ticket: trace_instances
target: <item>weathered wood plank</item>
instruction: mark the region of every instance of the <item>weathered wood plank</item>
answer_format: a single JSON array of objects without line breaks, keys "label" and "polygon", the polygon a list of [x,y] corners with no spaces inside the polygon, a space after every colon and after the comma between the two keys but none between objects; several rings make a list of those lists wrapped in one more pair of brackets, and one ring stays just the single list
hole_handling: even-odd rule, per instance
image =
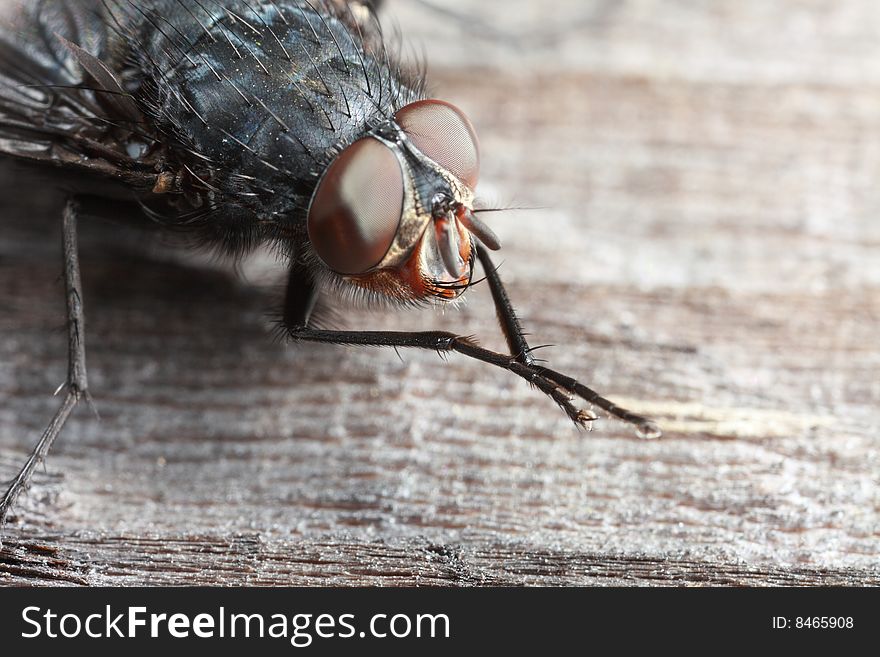
[{"label": "weathered wood plank", "polygon": [[[37,585],[132,584],[175,585],[183,581],[195,585],[349,585],[353,583],[374,586],[476,586],[543,585],[622,586],[629,585],[678,586],[684,584],[714,586],[843,586],[880,585],[876,569],[757,566],[746,563],[691,560],[686,557],[582,553],[550,550],[528,545],[486,544],[481,546],[461,544],[443,545],[417,539],[363,542],[343,537],[305,541],[266,541],[262,534],[212,536],[200,535],[168,536],[75,535],[60,549],[53,537],[45,541],[10,542],[2,554],[1,566],[18,584]],[[94,553],[100,553],[102,561],[100,571],[93,566]]]},{"label": "weathered wood plank", "polygon": [[[86,223],[81,236],[91,382],[102,421],[81,409],[2,537],[0,582],[11,584],[877,584],[880,579],[880,437],[877,327],[880,323],[880,192],[880,8],[869,2],[580,2],[486,2],[454,1],[443,6],[478,14],[473,33],[415,3],[388,2],[408,37],[425,41],[435,88],[471,113],[483,140],[483,194],[503,204],[543,208],[492,217],[504,244],[502,272],[536,342],[554,344],[545,357],[623,402],[655,415],[667,430],[663,441],[640,442],[622,425],[602,420],[591,434],[578,434],[552,404],[521,382],[460,358],[316,346],[288,348],[271,341],[264,312],[281,277],[266,257],[245,264],[246,279],[125,227]],[[65,374],[59,230],[51,199],[29,200],[9,174],[3,175],[14,190],[0,197],[0,473],[10,477],[51,412],[50,396]],[[352,311],[341,320],[347,326],[457,329],[501,348],[487,291],[477,288],[462,308],[444,313]]]}]

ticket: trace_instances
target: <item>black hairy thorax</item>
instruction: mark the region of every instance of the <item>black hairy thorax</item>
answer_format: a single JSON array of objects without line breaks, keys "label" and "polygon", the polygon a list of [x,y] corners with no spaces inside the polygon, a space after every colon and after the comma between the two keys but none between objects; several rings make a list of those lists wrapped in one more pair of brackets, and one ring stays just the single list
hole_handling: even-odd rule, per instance
[{"label": "black hairy thorax", "polygon": [[162,171],[156,185],[172,196],[150,210],[169,223],[200,223],[233,251],[264,238],[297,237],[309,199],[322,172],[337,153],[376,126],[389,121],[397,109],[420,96],[420,84],[407,79],[400,67],[392,62],[374,29],[377,23],[361,24],[348,5],[341,11],[334,3],[295,2],[245,4],[233,0],[193,3],[165,0],[143,10],[118,4],[112,14],[124,12],[117,36],[125,36],[125,59],[129,66],[131,90],[155,130],[155,141],[144,149],[159,155]]},{"label": "black hairy thorax", "polygon": [[[5,145],[7,153],[122,182],[136,197],[147,215],[164,226],[186,230],[205,245],[238,255],[265,241],[274,241],[289,253],[305,240],[305,212],[320,175],[340,151],[381,124],[391,122],[397,109],[423,96],[423,76],[406,71],[388,51],[378,22],[368,4],[330,0],[75,0],[69,3],[37,0],[21,28],[27,38],[0,45],[0,63],[11,63],[5,70],[19,70],[0,99],[0,138],[19,140]],[[23,43],[34,43],[33,50],[21,53]]]}]

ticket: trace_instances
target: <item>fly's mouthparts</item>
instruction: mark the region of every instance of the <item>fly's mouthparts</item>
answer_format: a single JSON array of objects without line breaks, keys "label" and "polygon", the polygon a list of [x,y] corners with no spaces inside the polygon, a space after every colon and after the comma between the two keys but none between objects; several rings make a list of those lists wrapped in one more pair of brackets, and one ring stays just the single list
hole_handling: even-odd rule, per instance
[{"label": "fly's mouthparts", "polygon": [[447,272],[452,278],[456,279],[460,277],[461,268],[460,259],[460,250],[458,232],[454,215],[450,212],[444,217],[435,219],[434,224],[438,249],[445,268]]}]

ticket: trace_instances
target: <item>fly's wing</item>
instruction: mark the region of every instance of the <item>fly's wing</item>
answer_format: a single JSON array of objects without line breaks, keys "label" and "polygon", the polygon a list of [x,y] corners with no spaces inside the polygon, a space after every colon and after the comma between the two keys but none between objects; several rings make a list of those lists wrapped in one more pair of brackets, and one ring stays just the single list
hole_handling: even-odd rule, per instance
[{"label": "fly's wing", "polygon": [[123,89],[118,77],[106,62],[110,61],[108,24],[103,0],[28,0],[24,3],[5,3],[0,14],[0,154],[70,169],[78,169],[123,180],[130,174],[131,159],[111,138],[131,131],[139,119],[137,107]]}]

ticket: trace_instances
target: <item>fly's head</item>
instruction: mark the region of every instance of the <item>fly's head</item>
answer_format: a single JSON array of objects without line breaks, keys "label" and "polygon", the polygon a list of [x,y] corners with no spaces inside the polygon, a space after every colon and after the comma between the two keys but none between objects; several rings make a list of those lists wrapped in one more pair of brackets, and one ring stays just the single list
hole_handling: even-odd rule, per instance
[{"label": "fly's head", "polygon": [[475,239],[494,251],[500,247],[497,237],[474,213],[474,191],[479,175],[479,147],[474,129],[467,117],[456,107],[440,100],[421,100],[400,109],[392,119],[341,151],[325,171],[312,197],[308,214],[308,235],[314,251],[330,270],[362,288],[401,300],[454,299],[470,284],[475,256]]}]

